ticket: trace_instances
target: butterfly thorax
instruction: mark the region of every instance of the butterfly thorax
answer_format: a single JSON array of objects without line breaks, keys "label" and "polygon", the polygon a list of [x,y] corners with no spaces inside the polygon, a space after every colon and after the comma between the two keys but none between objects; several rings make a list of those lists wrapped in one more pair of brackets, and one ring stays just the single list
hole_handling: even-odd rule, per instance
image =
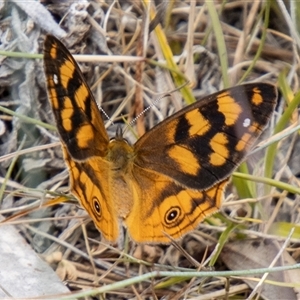
[{"label": "butterfly thorax", "polygon": [[128,172],[129,162],[131,162],[134,154],[132,146],[130,146],[126,140],[122,138],[123,139],[112,139],[109,144],[108,148],[108,152],[106,158],[111,164],[111,170],[114,171],[119,172],[117,173],[123,172],[127,173]]}]

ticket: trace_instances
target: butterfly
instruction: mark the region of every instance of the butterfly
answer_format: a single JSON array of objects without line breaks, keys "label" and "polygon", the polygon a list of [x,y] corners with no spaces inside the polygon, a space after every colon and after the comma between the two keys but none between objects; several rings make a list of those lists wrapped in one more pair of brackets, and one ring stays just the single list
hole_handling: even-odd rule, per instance
[{"label": "butterfly", "polygon": [[134,145],[130,145],[123,137],[121,129],[117,129],[115,137],[110,139],[104,126],[104,122],[93,95],[72,55],[60,41],[53,36],[47,35],[44,44],[44,67],[47,86],[47,90],[61,142],[65,161],[69,170],[71,192],[86,210],[105,239],[110,242],[118,242],[122,229],[122,225],[126,227],[131,238],[138,243],[170,243],[169,235],[175,240],[195,229],[204,218],[215,212],[220,208],[226,186],[232,173],[242,161],[268,122],[274,110],[277,99],[277,90],[273,85],[265,83],[252,83],[238,86],[212,94],[186,107],[164,120],[138,139]]}]

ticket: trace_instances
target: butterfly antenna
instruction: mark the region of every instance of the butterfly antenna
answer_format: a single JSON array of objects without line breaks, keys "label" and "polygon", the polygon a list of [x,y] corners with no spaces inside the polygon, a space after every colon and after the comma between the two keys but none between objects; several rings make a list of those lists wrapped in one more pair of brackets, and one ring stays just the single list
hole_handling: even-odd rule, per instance
[{"label": "butterfly antenna", "polygon": [[[133,119],[131,121],[127,126],[132,126],[136,121],[139,118],[143,115],[150,109],[154,106],[156,106],[157,102],[159,102],[162,98],[172,95],[170,94],[179,90],[185,86],[190,82],[188,81],[182,85],[168,93],[164,94],[153,101],[152,104],[147,107],[141,112]],[[125,130],[126,131],[127,127]]]},{"label": "butterfly antenna", "polygon": [[114,125],[114,122],[112,120],[101,106],[96,102],[99,110],[104,114],[107,120],[109,120],[112,125]]},{"label": "butterfly antenna", "polygon": [[156,106],[157,102],[158,102],[163,98],[171,95],[168,93],[166,94],[165,94],[159,97],[152,102],[152,104],[147,107],[141,112],[133,119],[131,121],[128,125],[128,126],[132,126],[136,121],[139,118],[143,115],[150,109],[154,106]]}]

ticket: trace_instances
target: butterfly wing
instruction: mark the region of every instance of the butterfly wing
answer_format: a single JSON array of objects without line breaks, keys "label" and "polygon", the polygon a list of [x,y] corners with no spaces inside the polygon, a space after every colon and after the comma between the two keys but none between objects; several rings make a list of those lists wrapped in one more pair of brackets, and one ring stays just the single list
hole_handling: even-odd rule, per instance
[{"label": "butterfly wing", "polygon": [[107,177],[109,166],[105,156],[107,155],[109,139],[99,110],[91,92],[77,64],[70,53],[61,42],[52,36],[47,36],[44,45],[44,66],[46,78],[48,94],[50,100],[63,148],[65,160],[69,168],[71,192],[74,194],[93,219],[96,225],[101,231],[106,239],[114,241],[117,240],[119,233],[119,224],[115,212],[115,207],[109,193],[109,180]]},{"label": "butterfly wing", "polygon": [[72,56],[62,43],[53,36],[48,35],[45,40],[44,47],[44,66],[46,78],[48,94],[56,121],[58,131],[60,136],[72,158],[80,160],[86,159],[92,156],[98,156],[102,157],[106,156],[109,139],[100,113],[95,100],[76,62]]},{"label": "butterfly wing", "polygon": [[174,180],[179,184],[191,189],[204,190],[209,188],[229,176],[243,159],[249,149],[265,127],[276,105],[277,94],[274,86],[269,84],[254,84],[242,85],[213,94],[189,106],[166,119],[163,126],[159,124],[139,139],[135,145],[136,156],[134,164],[141,168],[149,169],[165,175]]},{"label": "butterfly wing", "polygon": [[139,242],[156,242],[169,243],[169,239],[164,232],[176,239],[196,228],[199,223],[207,216],[218,210],[221,204],[225,188],[232,172],[238,166],[265,126],[274,110],[277,95],[274,86],[267,84],[248,84],[223,91],[207,97],[203,100],[189,106],[168,118],[162,123],[153,128],[137,141],[135,145],[135,158],[133,163],[132,180],[135,190],[134,206],[131,213],[125,222],[132,238]]},{"label": "butterfly wing", "polygon": [[132,239],[141,243],[171,243],[168,235],[175,239],[182,237],[187,233],[195,229],[203,219],[215,212],[220,208],[223,198],[225,188],[228,182],[227,178],[208,189],[201,191],[193,190],[177,184],[171,179],[161,174],[149,170],[134,168],[133,175],[134,188],[135,192],[132,210],[128,217],[124,222]]}]

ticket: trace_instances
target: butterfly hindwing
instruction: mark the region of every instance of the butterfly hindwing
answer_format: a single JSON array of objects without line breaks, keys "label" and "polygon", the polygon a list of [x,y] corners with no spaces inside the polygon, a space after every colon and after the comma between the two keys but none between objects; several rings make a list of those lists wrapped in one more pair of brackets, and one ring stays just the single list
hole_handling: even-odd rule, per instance
[{"label": "butterfly hindwing", "polygon": [[93,219],[94,223],[106,240],[115,241],[118,239],[120,232],[120,224],[112,196],[109,178],[107,176],[109,166],[106,161],[99,157],[94,156],[86,161],[77,161],[71,158],[65,146],[63,146],[64,157],[69,169],[70,177],[70,186],[72,194],[79,200],[81,204]]},{"label": "butterfly hindwing", "polygon": [[197,227],[199,223],[212,214],[219,210],[222,202],[225,188],[228,182],[228,178],[218,183],[209,189],[201,191],[194,190],[178,185],[174,181],[163,175],[149,170],[135,168],[133,173],[134,179],[134,188],[136,192],[133,206],[130,214],[124,222],[132,239],[144,243],[170,243],[168,235],[175,239],[180,238]]}]

